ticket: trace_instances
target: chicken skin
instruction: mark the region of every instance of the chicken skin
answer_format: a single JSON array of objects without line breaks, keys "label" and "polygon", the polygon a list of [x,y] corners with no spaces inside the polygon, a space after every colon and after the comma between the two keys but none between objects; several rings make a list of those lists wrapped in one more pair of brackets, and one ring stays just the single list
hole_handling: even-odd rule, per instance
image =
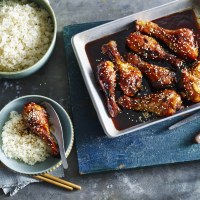
[{"label": "chicken skin", "polygon": [[159,116],[169,116],[174,114],[178,110],[182,107],[182,101],[180,95],[178,94],[173,90],[165,90],[159,92],[146,95],[136,98],[132,98],[124,95],[118,99],[118,103],[124,108],[129,109],[140,111],[146,111],[154,113]]},{"label": "chicken skin", "polygon": [[164,50],[160,44],[153,38],[146,35],[144,35],[138,32],[133,32],[127,37],[126,42],[128,47],[134,52],[140,55],[141,57],[154,60],[157,61],[165,61],[172,65],[175,69],[183,67],[184,63],[183,60],[182,60],[171,54],[170,54]]},{"label": "chicken skin", "polygon": [[56,157],[59,156],[59,149],[53,137],[51,136],[50,131],[48,117],[46,110],[41,106],[33,102],[31,102],[26,104],[25,103],[22,114],[24,120],[27,126],[33,133],[37,135],[41,138],[46,142],[50,149],[51,155]]},{"label": "chicken skin", "polygon": [[198,56],[198,49],[197,42],[195,42],[194,35],[193,31],[189,29],[185,28],[183,28],[175,30],[170,30],[160,27],[155,23],[148,21],[148,22],[137,20],[136,24],[137,30],[143,33],[150,35],[159,39],[162,41],[172,50],[178,55],[185,59],[186,57],[188,61],[189,60],[196,60]]},{"label": "chicken skin", "polygon": [[144,61],[137,55],[132,53],[128,53],[126,57],[128,62],[135,66],[139,68],[140,70],[148,79],[153,88],[158,90],[161,89],[165,89],[174,86],[176,82],[176,76],[175,72],[169,70],[169,69],[148,63]]},{"label": "chicken skin", "polygon": [[141,89],[142,85],[142,75],[140,71],[137,67],[133,66],[127,62],[125,62],[118,51],[116,42],[115,41],[111,41],[102,46],[102,53],[108,55],[111,60],[115,63],[117,70],[117,71],[119,74],[119,83],[120,87],[124,93],[125,94],[128,96],[133,96]]},{"label": "chicken skin", "polygon": [[192,101],[193,102],[200,102],[200,61],[199,61],[193,65],[194,66],[189,69],[186,69],[182,70],[179,85],[182,90],[181,95],[188,100]]},{"label": "chicken skin", "polygon": [[109,113],[111,117],[116,117],[121,111],[121,110],[117,104],[116,101],[115,97],[116,81],[116,72],[114,68],[114,64],[113,63],[109,61],[104,61],[106,62],[101,62],[97,67],[97,79],[105,95],[107,103],[107,108]]}]

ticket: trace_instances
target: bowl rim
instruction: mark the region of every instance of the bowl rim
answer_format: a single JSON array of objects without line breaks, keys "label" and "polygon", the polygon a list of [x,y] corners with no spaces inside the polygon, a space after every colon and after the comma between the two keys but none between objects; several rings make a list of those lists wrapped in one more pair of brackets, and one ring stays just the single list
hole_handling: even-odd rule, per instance
[{"label": "bowl rim", "polygon": [[[72,149],[74,141],[74,130],[72,122],[70,117],[66,110],[57,102],[54,100],[48,97],[40,95],[26,95],[22,96],[12,100],[8,103],[0,110],[0,115],[2,111],[2,110],[10,104],[11,104],[22,99],[30,98],[34,97],[38,98],[42,98],[48,100],[51,102],[55,103],[62,111],[66,116],[68,120],[71,131],[71,139],[67,149],[66,150],[65,154],[66,158],[68,157]],[[28,175],[32,176],[33,175],[37,175],[51,172],[58,168],[62,163],[62,162],[61,158],[54,166],[48,168],[48,169],[40,171],[41,172],[36,172],[30,173],[26,172],[18,171],[14,169],[10,168],[11,167],[6,164],[8,163],[3,162],[1,158],[0,157],[0,162],[4,165],[10,170],[20,174]],[[10,158],[14,160],[16,159]],[[0,148],[2,149],[1,146]],[[22,160],[21,162],[23,162]]]},{"label": "bowl rim", "polygon": [[[43,4],[44,3],[47,8],[48,6],[49,11],[43,6],[35,1],[33,2],[45,9],[49,14],[50,15],[53,22],[54,29],[53,30],[53,36],[51,40],[51,42],[46,52],[45,53],[37,62],[30,66],[25,68],[25,69],[20,70],[16,71],[0,71],[0,75],[3,79],[4,75],[7,79],[10,76],[17,75],[26,74],[26,72],[28,72],[34,69],[39,69],[43,64],[41,63],[45,62],[45,57],[50,54],[52,52],[55,45],[57,34],[57,21],[54,10],[53,9],[49,3],[48,4],[46,0],[43,0]],[[47,59],[46,60],[47,62]]]}]

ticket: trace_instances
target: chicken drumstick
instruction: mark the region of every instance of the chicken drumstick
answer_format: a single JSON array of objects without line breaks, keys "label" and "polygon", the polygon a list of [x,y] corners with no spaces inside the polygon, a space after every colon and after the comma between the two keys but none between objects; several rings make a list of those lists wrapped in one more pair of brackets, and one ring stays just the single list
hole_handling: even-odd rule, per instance
[{"label": "chicken drumstick", "polygon": [[46,110],[41,106],[33,102],[32,102],[25,104],[22,114],[24,120],[27,126],[30,130],[41,138],[46,142],[50,149],[51,155],[56,157],[59,156],[59,149],[56,143],[50,133],[50,131],[48,117]]},{"label": "chicken drumstick", "polygon": [[148,21],[148,22],[137,20],[136,24],[137,30],[143,33],[145,33],[155,37],[161,40],[172,50],[183,58],[186,58],[190,60],[196,60],[198,56],[198,51],[197,42],[195,42],[194,35],[193,31],[189,29],[185,28],[183,28],[175,30],[170,30],[160,27],[155,23]]},{"label": "chicken drumstick", "polygon": [[172,115],[178,110],[182,107],[182,101],[180,95],[179,95],[173,90],[166,90],[156,93],[149,94],[147,95],[142,96],[144,97],[133,98],[126,96],[125,95],[119,98],[118,100],[118,104],[127,109],[131,109],[141,111],[146,111],[154,113],[158,115],[159,116],[168,116]]},{"label": "chicken drumstick", "polygon": [[107,101],[107,105],[108,111],[111,117],[115,117],[119,114],[121,110],[117,104],[115,98],[116,79],[116,72],[114,69],[114,65],[113,63],[109,61],[104,61],[106,62],[101,62],[97,67],[97,79],[105,95]]},{"label": "chicken drumstick", "polygon": [[127,37],[126,42],[128,46],[130,49],[144,58],[146,58],[158,61],[165,61],[174,66],[177,68],[181,68],[184,64],[183,60],[179,59],[175,56],[166,52],[155,39],[146,35],[144,35],[138,32],[133,32]]},{"label": "chicken drumstick", "polygon": [[195,62],[194,66],[189,69],[186,69],[182,70],[179,85],[182,90],[181,95],[187,99],[193,102],[200,102],[200,61],[196,63]]},{"label": "chicken drumstick", "polygon": [[129,62],[133,65],[138,67],[141,71],[141,72],[145,74],[149,80],[149,81],[154,89],[165,89],[174,86],[174,85],[176,82],[176,76],[175,72],[171,71],[170,70],[163,67],[151,64],[144,61],[137,55],[132,53],[128,53],[126,57],[128,62]]},{"label": "chicken drumstick", "polygon": [[127,62],[125,62],[123,58],[121,56],[118,51],[116,42],[115,41],[111,41],[102,46],[102,53],[108,55],[112,61],[116,64],[117,69],[119,73],[119,83],[120,87],[124,93],[125,94],[128,96],[133,96],[141,89],[142,85],[142,75],[140,71],[137,67],[133,66]]}]

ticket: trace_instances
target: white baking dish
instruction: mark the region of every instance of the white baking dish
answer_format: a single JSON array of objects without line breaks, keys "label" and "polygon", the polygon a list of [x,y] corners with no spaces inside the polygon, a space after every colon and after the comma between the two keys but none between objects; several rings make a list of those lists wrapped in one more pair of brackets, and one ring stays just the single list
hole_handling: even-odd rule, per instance
[{"label": "white baking dish", "polygon": [[200,104],[198,103],[183,109],[178,112],[172,116],[163,118],[160,118],[140,123],[129,128],[122,130],[116,129],[114,124],[112,120],[109,116],[103,102],[104,100],[98,89],[96,81],[85,49],[85,45],[90,42],[109,35],[120,31],[126,29],[127,25],[138,19],[147,20],[152,20],[175,13],[181,11],[191,8],[195,11],[196,16],[199,17],[200,15],[200,0],[178,0],[149,10],[141,12],[125,17],[119,19],[99,26],[80,33],[73,36],[72,41],[72,45],[79,64],[82,75],[94,106],[101,124],[107,136],[111,137],[115,137],[132,132],[136,131],[154,124],[159,123],[196,110],[200,108]]}]

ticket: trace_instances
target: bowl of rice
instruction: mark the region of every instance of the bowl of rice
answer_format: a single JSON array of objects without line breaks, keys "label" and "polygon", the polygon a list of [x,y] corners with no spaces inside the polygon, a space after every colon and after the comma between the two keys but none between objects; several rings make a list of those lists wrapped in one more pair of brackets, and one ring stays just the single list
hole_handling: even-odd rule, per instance
[{"label": "bowl of rice", "polygon": [[4,0],[0,2],[0,78],[8,78],[12,79],[25,77],[30,75],[37,71],[46,63],[50,56],[54,48],[56,40],[57,26],[56,18],[54,12],[49,3],[48,0]]},{"label": "bowl of rice", "polygon": [[0,112],[0,161],[6,166],[12,170],[16,172],[29,175],[33,175],[45,173],[49,172],[55,169],[62,164],[61,159],[54,157],[50,155],[50,150],[48,146],[39,136],[35,134],[30,132],[27,128],[23,120],[21,115],[24,105],[28,103],[33,102],[40,104],[44,102],[51,104],[57,113],[61,122],[62,128],[63,130],[64,144],[66,151],[66,158],[70,153],[72,147],[74,139],[74,135],[72,123],[69,116],[63,107],[55,101],[47,97],[36,95],[28,95],[16,99],[7,104]]}]

